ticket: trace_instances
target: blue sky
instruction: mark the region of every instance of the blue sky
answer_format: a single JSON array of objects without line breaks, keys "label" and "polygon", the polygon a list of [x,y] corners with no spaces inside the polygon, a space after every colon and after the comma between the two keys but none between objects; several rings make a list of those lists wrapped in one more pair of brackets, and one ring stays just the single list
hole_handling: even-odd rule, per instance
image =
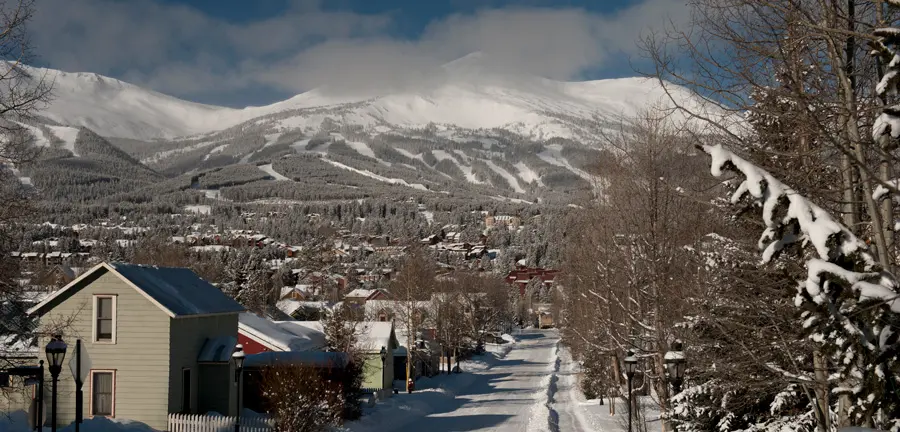
[{"label": "blue sky", "polygon": [[685,0],[213,0],[41,0],[32,26],[39,65],[70,71],[96,72],[196,102],[235,106],[268,104],[317,87],[343,88],[363,85],[377,87],[395,84],[472,52],[481,51],[508,70],[562,80],[580,80],[634,75],[630,62],[638,53],[635,42],[642,33],[670,22],[681,23],[686,20]]}]

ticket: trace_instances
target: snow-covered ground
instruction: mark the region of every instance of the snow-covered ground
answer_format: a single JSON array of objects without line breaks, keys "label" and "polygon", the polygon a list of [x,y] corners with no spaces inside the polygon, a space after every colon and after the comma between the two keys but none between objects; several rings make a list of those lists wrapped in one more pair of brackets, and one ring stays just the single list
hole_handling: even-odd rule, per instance
[{"label": "snow-covered ground", "polygon": [[[436,381],[439,386],[409,394],[401,393],[379,405],[376,411],[346,426],[348,431],[356,432],[408,430],[429,432],[490,430],[497,431],[526,432],[545,429],[529,429],[533,413],[545,405],[546,399],[541,400],[540,393],[546,395],[548,370],[555,360],[553,352],[559,336],[555,330],[526,330],[515,335],[518,340],[504,359],[491,359],[462,366],[464,373],[420,381],[423,385],[430,381]],[[549,424],[549,418],[542,423]]]},{"label": "snow-covered ground", "polygon": [[[80,427],[80,432],[158,432],[145,424],[126,420],[110,419],[103,417],[96,417],[94,418],[85,418]],[[33,430],[28,423],[28,415],[23,411],[19,411],[8,414],[8,416],[0,413],[0,431],[5,432],[32,432]],[[58,432],[73,432],[75,429],[74,423],[67,426],[59,428]],[[48,432],[52,429],[48,427],[44,427],[42,432]]]},{"label": "snow-covered ground", "polygon": [[185,211],[190,212],[197,214],[203,215],[207,215],[211,214],[211,206],[207,205],[189,205],[184,207]]},{"label": "snow-covered ground", "polygon": [[[560,365],[557,374],[555,397],[551,406],[557,417],[556,424],[551,424],[550,430],[557,431],[582,431],[623,432],[627,430],[627,403],[621,399],[615,399],[615,414],[610,414],[610,399],[604,399],[602,405],[600,400],[587,400],[579,389],[577,381],[578,365],[572,358],[570,353],[566,347],[561,346],[558,353]],[[648,407],[646,414],[648,432],[662,431],[658,411],[651,409],[655,403],[647,397],[641,402]]]},{"label": "snow-covered ground", "polygon": [[[597,400],[586,400],[577,387],[578,366],[564,346],[560,345],[558,331],[529,329],[516,333],[515,338],[505,336],[511,343],[500,345],[488,345],[488,353],[463,362],[461,366],[463,373],[424,378],[417,381],[417,390],[410,394],[402,392],[367,408],[365,416],[338,429],[344,432],[426,431],[430,432],[483,430],[517,432],[625,432],[627,405],[621,400],[616,401],[616,416],[609,413],[609,399],[604,406]],[[152,432],[144,424],[124,423],[99,418],[86,420],[81,430],[87,432]],[[25,412],[17,412],[8,417],[0,417],[0,432],[24,432],[28,430]],[[648,430],[654,432],[661,431],[658,412],[647,410]],[[71,428],[63,428],[62,432],[70,432]]]},{"label": "snow-covered ground", "polygon": [[[566,348],[558,343],[559,337],[557,330],[542,330],[530,329],[516,334],[517,343],[504,345],[510,351],[502,359],[491,356],[463,364],[464,374],[443,375],[417,382],[419,389],[411,394],[401,393],[380,403],[362,419],[344,426],[346,432],[405,431],[426,431],[430,432],[483,430],[517,432],[625,432],[627,405],[621,400],[617,401],[616,415],[610,415],[608,403],[602,406],[598,400],[586,400],[577,386],[577,366]],[[661,431],[657,411],[647,412],[649,432]]]}]

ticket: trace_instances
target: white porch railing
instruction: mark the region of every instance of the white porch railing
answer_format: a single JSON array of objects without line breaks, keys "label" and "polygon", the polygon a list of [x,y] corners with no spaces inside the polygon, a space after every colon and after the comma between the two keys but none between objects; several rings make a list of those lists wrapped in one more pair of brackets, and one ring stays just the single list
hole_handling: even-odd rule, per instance
[{"label": "white porch railing", "polygon": [[[236,418],[228,416],[220,416],[193,414],[168,414],[168,432],[233,432]],[[241,432],[272,432],[275,420],[267,417],[242,417],[240,420],[241,427],[240,428]]]}]

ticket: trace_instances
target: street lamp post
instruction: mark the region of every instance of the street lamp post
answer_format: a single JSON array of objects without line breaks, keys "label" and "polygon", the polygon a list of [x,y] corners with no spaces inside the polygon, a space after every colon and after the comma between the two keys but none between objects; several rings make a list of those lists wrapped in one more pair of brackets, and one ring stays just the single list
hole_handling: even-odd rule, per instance
[{"label": "street lamp post", "polygon": [[57,384],[59,375],[61,371],[67,348],[67,345],[62,341],[61,336],[57,335],[44,347],[49,364],[48,366],[52,379],[51,410],[51,431],[56,432],[57,428]]},{"label": "street lamp post", "polygon": [[387,353],[386,347],[382,345],[380,352],[381,359],[382,363],[382,388],[384,388],[386,371],[385,370],[385,364]]},{"label": "street lamp post", "polygon": [[624,360],[625,368],[628,385],[628,431],[632,432],[632,422],[633,416],[632,409],[633,405],[632,400],[632,381],[637,368],[638,359],[634,355],[633,351],[628,351]]},{"label": "street lamp post", "polygon": [[232,355],[232,361],[234,362],[235,372],[236,394],[236,411],[235,432],[240,432],[241,400],[241,381],[245,355],[241,344],[237,344]]},{"label": "street lamp post", "polygon": [[676,340],[671,345],[671,349],[665,355],[664,363],[668,372],[669,378],[674,390],[675,394],[681,393],[681,390],[686,366],[686,362],[683,351],[683,344],[680,340]]},{"label": "street lamp post", "polygon": [[[668,372],[668,376],[673,388],[674,394],[677,394],[681,392],[684,375],[686,367],[686,362],[683,351],[683,344],[679,339],[672,342],[670,351],[665,354],[664,363]],[[677,430],[674,424],[672,424],[673,430]]]}]

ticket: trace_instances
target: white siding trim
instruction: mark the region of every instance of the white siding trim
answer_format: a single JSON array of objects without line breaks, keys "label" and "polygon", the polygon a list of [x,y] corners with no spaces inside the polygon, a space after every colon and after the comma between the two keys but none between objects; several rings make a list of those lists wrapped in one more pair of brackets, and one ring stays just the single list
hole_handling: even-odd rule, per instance
[{"label": "white siding trim", "polygon": [[[117,295],[111,294],[94,294],[92,302],[92,343],[99,344],[116,344],[117,340]],[[112,337],[110,341],[102,340],[98,340],[97,317],[99,311],[98,308],[98,298],[112,298]]]},{"label": "white siding trim", "polygon": [[[95,373],[112,373],[112,390],[111,415],[107,418],[115,418],[116,406],[116,391],[117,371],[114,369],[92,369],[90,373],[89,380],[90,385],[88,394],[89,398],[89,405],[88,418],[92,418],[95,417],[93,413],[93,403],[94,395],[93,391],[94,377]],[[100,416],[104,418],[108,416]]]}]

